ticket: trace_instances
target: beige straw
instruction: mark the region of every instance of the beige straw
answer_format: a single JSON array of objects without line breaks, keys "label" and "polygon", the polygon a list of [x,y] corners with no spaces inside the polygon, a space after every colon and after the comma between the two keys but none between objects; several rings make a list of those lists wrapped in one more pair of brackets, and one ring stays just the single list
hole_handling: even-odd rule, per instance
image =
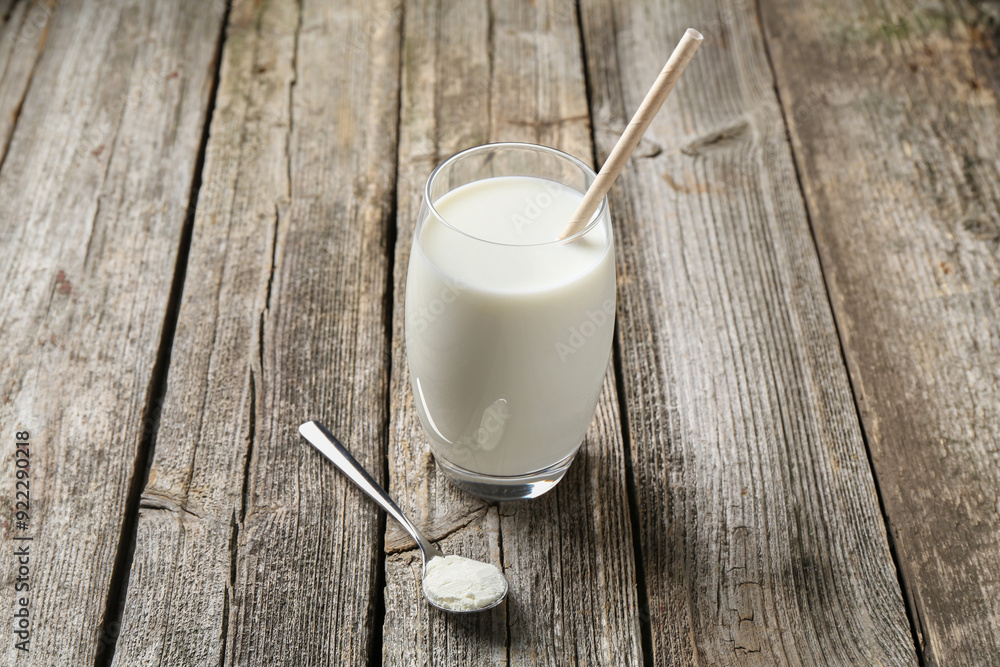
[{"label": "beige straw", "polygon": [[703,36],[696,30],[688,29],[683,36],[620,138],[592,184],[588,189],[573,216],[558,238],[563,240],[583,230],[605,196],[648,127],[703,40]]}]

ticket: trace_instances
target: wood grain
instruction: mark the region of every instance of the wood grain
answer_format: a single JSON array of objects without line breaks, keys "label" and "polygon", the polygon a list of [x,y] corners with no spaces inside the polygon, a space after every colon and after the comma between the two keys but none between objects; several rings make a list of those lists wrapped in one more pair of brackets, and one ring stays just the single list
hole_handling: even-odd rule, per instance
[{"label": "wood grain", "polygon": [[[701,2],[583,0],[579,25],[575,2],[400,1],[241,0],[232,4],[221,57],[222,2],[0,0],[0,336],[6,351],[0,376],[0,495],[14,498],[14,432],[31,432],[32,648],[23,656],[8,641],[0,651],[7,664],[102,664],[115,644],[114,665],[361,664],[400,664],[912,665],[990,665],[1000,650],[1000,441],[1000,197],[999,37],[989,4],[830,3],[803,7],[783,0]],[[540,500],[495,506],[456,490],[436,470],[409,396],[402,322],[406,267],[421,188],[433,166],[462,147],[516,139],[556,146],[582,157],[606,156],[677,39],[688,25],[703,30],[705,44],[613,190],[619,273],[619,349],[629,432],[623,433],[614,373],[609,373],[594,424],[566,480]],[[420,596],[420,559],[411,541],[298,436],[294,428],[309,417],[325,421],[445,550],[502,564],[513,586],[508,603],[488,615],[449,617],[429,609]],[[207,117],[216,57],[223,59],[165,397],[158,399],[154,372]],[[143,442],[156,430],[120,631],[105,615],[122,538],[127,489],[142,471]],[[14,609],[13,542],[20,530],[4,521],[1,608]],[[635,564],[626,490],[627,467],[633,469],[643,563]],[[868,457],[878,479],[904,586],[900,595]],[[917,656],[904,609],[904,595],[917,630]],[[653,651],[639,648],[643,623]]]},{"label": "wood grain", "polygon": [[38,60],[46,44],[50,25],[57,8],[41,3],[36,4],[17,0],[0,0],[0,163],[1,167]]},{"label": "wood grain", "polygon": [[503,564],[512,588],[506,605],[480,617],[451,617],[431,612],[420,598],[420,555],[394,525],[387,526],[386,605],[383,664],[580,664],[635,665],[641,663],[633,551],[627,504],[623,450],[613,375],[609,374],[596,419],[568,476],[545,497],[527,502],[489,506],[450,485],[436,469],[412,403],[403,342],[403,300],[407,262],[422,188],[433,166],[458,150],[491,141],[528,141],[562,148],[589,161],[592,150],[579,37],[574,4],[556,1],[534,3],[410,2],[405,7],[395,280],[389,464],[390,490],[400,503],[449,552]]},{"label": "wood grain", "polygon": [[778,0],[764,3],[763,17],[808,205],[852,379],[926,664],[943,666],[995,664],[1000,651],[1000,407],[1000,110],[1000,33],[987,5],[947,2],[927,6],[908,2],[838,3],[808,8]]},{"label": "wood grain", "polygon": [[683,1],[660,3],[584,0],[581,8],[598,154],[606,156],[679,37],[688,26],[702,30],[706,40],[612,192],[619,243],[619,329],[645,574],[649,600],[653,663],[659,665],[773,665],[916,664],[916,658],[831,313],[753,7],[745,3]]},{"label": "wood grain", "polygon": [[233,5],[173,354],[168,387],[149,482],[143,495],[137,547],[116,664],[214,664],[241,665],[364,664],[372,648],[377,573],[383,562],[377,537],[384,526],[375,509],[341,474],[298,436],[296,426],[313,417],[329,425],[378,479],[383,479],[387,426],[388,359],[385,296],[388,279],[388,242],[394,191],[399,37],[398,13],[390,2],[333,7],[320,3],[245,1]]},{"label": "wood grain", "polygon": [[[203,132],[222,17],[209,3],[179,2],[162,5],[128,0],[64,3],[44,20],[45,50],[30,74],[4,78],[0,104],[6,125],[0,124],[0,146],[10,140],[0,175],[0,273],[3,283],[0,330],[6,353],[0,371],[0,459],[12,462],[15,430],[31,433],[31,628],[30,652],[20,654],[9,640],[0,649],[4,664],[91,665],[108,646],[101,632],[113,569],[122,534],[126,494],[134,476],[147,424],[144,419]],[[5,521],[2,548],[4,559],[1,607],[13,611],[12,533],[23,533]],[[42,34],[18,41],[7,55],[5,77],[33,61],[43,40]],[[3,465],[0,484],[4,499],[14,499],[13,465]],[[12,8],[22,22],[40,6],[27,2]],[[19,115],[13,112],[18,94],[24,96]]]}]

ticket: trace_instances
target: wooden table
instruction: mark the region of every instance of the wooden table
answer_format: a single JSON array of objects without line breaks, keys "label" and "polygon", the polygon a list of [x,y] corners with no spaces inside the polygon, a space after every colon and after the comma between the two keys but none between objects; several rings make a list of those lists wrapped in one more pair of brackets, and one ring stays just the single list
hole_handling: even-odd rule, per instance
[{"label": "wooden table", "polygon": [[[0,449],[2,453],[4,661],[13,665],[999,665],[1000,646],[1000,15],[996,3],[746,0],[405,0],[235,0],[0,0],[0,341]],[[704,31],[705,43],[612,191],[620,295],[612,369],[583,451],[562,484],[538,501],[495,505],[458,492],[437,471],[412,406],[402,334],[405,270],[421,188],[434,164],[464,147],[504,139],[553,145],[599,165],[685,27]],[[445,550],[501,563],[513,586],[507,604],[481,616],[447,618],[419,598],[419,558],[412,542],[296,434],[307,417],[325,421]],[[28,652],[17,647],[22,608],[29,617]],[[15,505],[18,482],[30,482],[29,509]]]}]

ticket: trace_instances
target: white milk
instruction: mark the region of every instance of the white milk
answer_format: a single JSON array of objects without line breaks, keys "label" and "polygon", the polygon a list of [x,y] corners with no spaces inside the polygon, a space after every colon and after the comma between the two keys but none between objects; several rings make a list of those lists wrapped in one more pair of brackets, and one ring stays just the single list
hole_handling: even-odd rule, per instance
[{"label": "white milk", "polygon": [[583,195],[554,181],[519,176],[483,179],[460,187],[439,198],[434,207],[451,228],[431,212],[419,230],[409,263],[405,311],[406,346],[415,404],[435,454],[472,472],[498,476],[521,475],[546,468],[575,453],[592,419],[610,356],[615,307],[614,255],[607,215],[583,237],[567,244],[553,243]]}]

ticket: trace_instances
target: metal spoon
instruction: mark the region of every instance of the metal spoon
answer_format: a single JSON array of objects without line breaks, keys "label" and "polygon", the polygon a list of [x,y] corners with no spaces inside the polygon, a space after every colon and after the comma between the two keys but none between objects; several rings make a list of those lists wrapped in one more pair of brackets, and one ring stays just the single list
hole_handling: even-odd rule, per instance
[{"label": "metal spoon", "polygon": [[[445,557],[444,553],[428,540],[420,530],[403,514],[401,510],[388,494],[354,458],[344,446],[320,423],[314,420],[301,424],[298,431],[305,439],[343,472],[362,490],[403,526],[419,546],[423,561],[422,573],[426,574],[427,563],[434,557]],[[504,600],[509,589],[507,584],[503,594],[493,603],[485,607],[467,611],[450,609],[439,605],[427,598],[428,602],[434,607],[450,613],[471,613],[484,611],[494,608]]]}]

